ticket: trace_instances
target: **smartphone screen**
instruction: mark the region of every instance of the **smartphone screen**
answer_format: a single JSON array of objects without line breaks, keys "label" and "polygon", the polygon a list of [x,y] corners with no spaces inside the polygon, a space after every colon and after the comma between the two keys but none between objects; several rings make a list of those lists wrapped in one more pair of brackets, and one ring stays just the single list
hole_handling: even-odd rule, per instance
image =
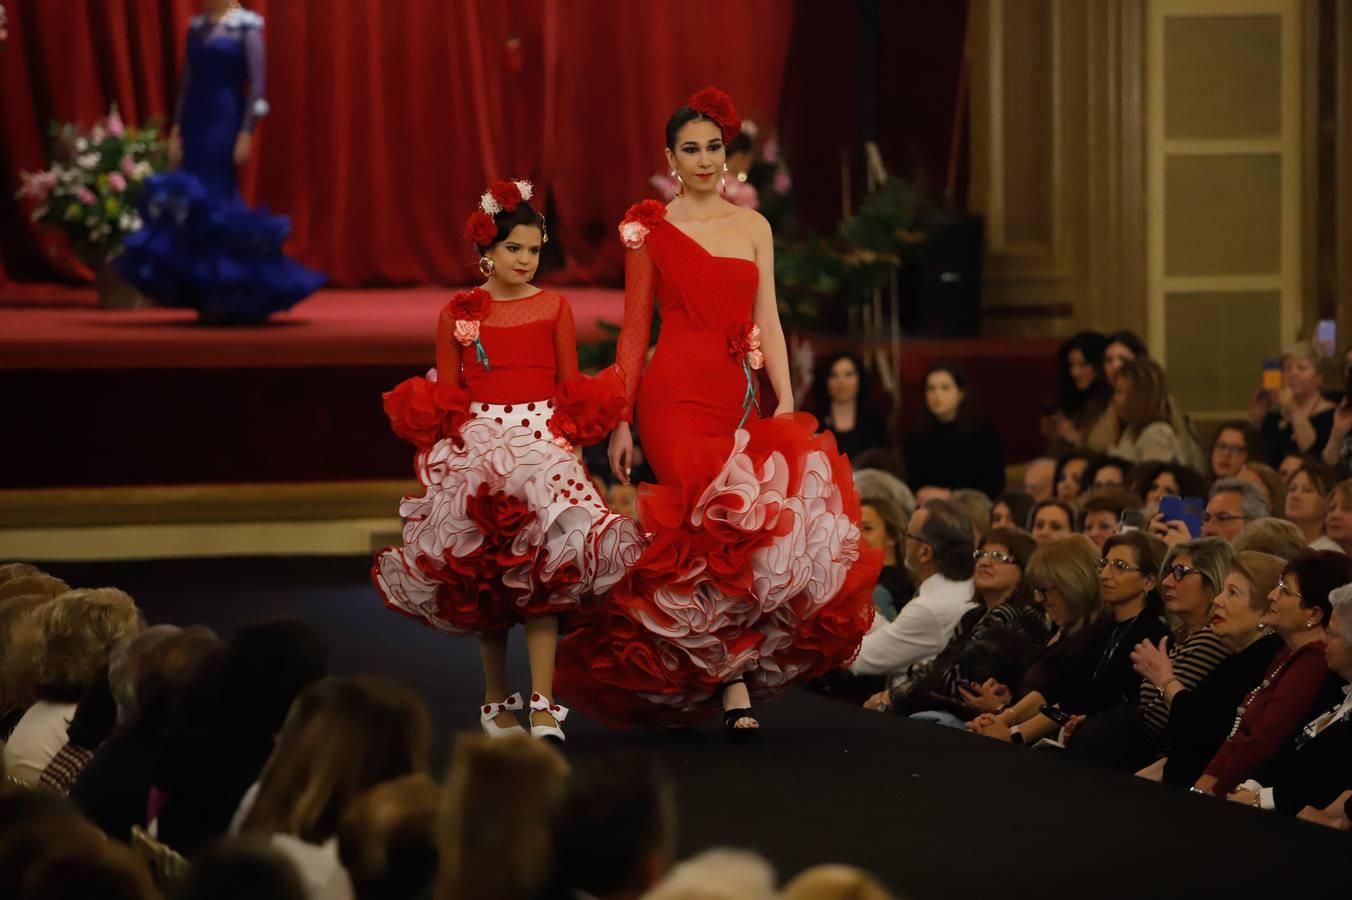
[{"label": "smartphone screen", "polygon": [[1284,384],[1281,358],[1270,358],[1263,361],[1262,385],[1264,390],[1273,391],[1281,390]]},{"label": "smartphone screen", "polygon": [[1143,510],[1123,510],[1120,517],[1119,528],[1120,532],[1125,533],[1138,530],[1144,530],[1147,524],[1145,514]]}]

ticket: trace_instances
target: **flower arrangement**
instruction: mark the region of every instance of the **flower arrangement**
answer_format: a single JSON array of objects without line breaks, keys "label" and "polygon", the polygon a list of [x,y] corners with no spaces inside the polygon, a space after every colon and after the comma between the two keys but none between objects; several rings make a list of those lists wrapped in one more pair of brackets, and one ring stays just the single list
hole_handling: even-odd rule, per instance
[{"label": "flower arrangement", "polygon": [[114,104],[108,115],[85,133],[68,124],[53,127],[54,161],[47,170],[35,173],[20,172],[22,185],[16,196],[33,204],[31,219],[65,235],[77,256],[90,267],[100,266],[119,250],[124,236],[142,227],[136,204],[147,178],[163,167],[165,144],[157,128],[138,128],[125,124]]}]

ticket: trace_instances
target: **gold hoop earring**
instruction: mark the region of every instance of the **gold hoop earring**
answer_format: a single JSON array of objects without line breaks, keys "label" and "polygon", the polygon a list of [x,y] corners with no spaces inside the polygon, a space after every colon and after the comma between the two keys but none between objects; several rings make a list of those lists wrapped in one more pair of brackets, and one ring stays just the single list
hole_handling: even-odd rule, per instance
[{"label": "gold hoop earring", "polygon": [[495,264],[493,260],[485,255],[481,257],[478,263],[479,270],[484,277],[490,277],[495,270]]},{"label": "gold hoop earring", "polygon": [[675,168],[671,169],[671,176],[678,182],[677,197],[683,196],[684,192],[684,182]]}]

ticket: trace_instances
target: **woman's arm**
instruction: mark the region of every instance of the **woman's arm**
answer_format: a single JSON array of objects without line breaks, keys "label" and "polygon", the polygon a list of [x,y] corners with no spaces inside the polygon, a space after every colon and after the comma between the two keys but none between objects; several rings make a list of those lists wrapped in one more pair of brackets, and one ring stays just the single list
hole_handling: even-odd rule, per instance
[{"label": "woman's arm", "polygon": [[759,276],[758,289],[753,311],[753,318],[760,331],[766,371],[776,396],[777,405],[774,414],[778,415],[793,412],[793,393],[789,370],[787,347],[778,310],[775,285],[773,234],[768,222],[761,214],[749,213],[753,224],[753,242]]},{"label": "woman's arm", "polygon": [[262,22],[255,27],[248,27],[244,30],[243,39],[246,58],[249,86],[249,91],[246,100],[245,114],[241,130],[247,133],[253,132],[259,119],[268,114],[269,106],[266,97],[266,51]]}]

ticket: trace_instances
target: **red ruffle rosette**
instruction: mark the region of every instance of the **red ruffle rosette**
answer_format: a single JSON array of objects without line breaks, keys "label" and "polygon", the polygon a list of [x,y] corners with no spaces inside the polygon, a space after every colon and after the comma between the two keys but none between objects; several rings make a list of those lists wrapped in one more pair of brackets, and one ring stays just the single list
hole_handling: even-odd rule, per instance
[{"label": "red ruffle rosette", "polygon": [[511,212],[521,203],[523,199],[520,189],[517,184],[511,181],[499,180],[491,185],[489,191],[491,195],[504,212]]},{"label": "red ruffle rosette", "polygon": [[403,381],[392,390],[383,394],[383,407],[395,434],[421,450],[428,450],[445,438],[456,438],[462,425],[471,418],[468,392],[452,382],[441,382],[421,375]]},{"label": "red ruffle rosette", "polygon": [[477,210],[467,218],[464,233],[464,238],[479,247],[485,247],[492,244],[498,230],[495,220],[481,210]]},{"label": "red ruffle rosette", "polygon": [[742,122],[736,110],[731,97],[725,92],[713,86],[709,86],[691,96],[688,101],[688,106],[715,121],[721,127],[725,143],[729,143],[740,133]]},{"label": "red ruffle rosette", "polygon": [[667,207],[658,200],[646,199],[630,207],[626,212],[622,224],[636,222],[651,230],[665,221],[667,214]]},{"label": "red ruffle rosette", "polygon": [[492,297],[487,291],[480,287],[456,292],[444,308],[443,312],[454,320],[461,321],[481,321],[487,316],[491,309]]},{"label": "red ruffle rosette", "polygon": [[560,384],[555,400],[555,413],[549,423],[550,431],[576,446],[587,446],[598,442],[613,430],[625,412],[624,382],[617,366],[611,366],[595,376],[580,375],[576,380]]}]

